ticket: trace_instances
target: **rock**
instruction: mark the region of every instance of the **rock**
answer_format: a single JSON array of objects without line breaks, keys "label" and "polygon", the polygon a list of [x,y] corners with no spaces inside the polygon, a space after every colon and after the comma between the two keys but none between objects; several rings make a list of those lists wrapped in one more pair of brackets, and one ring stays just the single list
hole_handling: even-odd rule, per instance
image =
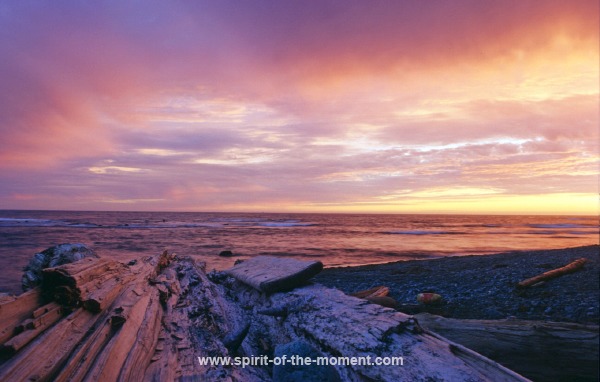
[{"label": "rock", "polygon": [[[323,354],[318,351],[305,341],[301,340],[297,340],[283,345],[278,345],[275,349],[274,356],[282,360],[284,356],[286,363],[282,362],[273,366],[273,382],[302,382],[309,381],[313,382],[322,381],[342,381],[336,369],[330,365],[316,365],[317,357],[323,357]],[[305,359],[311,358],[311,364],[306,364]]]},{"label": "rock", "polygon": [[438,304],[442,302],[442,298],[441,295],[434,293],[429,292],[425,292],[423,293],[419,293],[417,296],[417,300],[419,303],[428,304]]},{"label": "rock", "polygon": [[219,253],[219,256],[224,257],[231,257],[235,255],[231,252],[233,251],[228,250],[224,250]]},{"label": "rock", "polygon": [[46,268],[50,268],[80,260],[86,257],[99,257],[94,251],[83,244],[60,244],[60,245],[52,247],[34,255],[24,270],[22,278],[22,289],[26,291],[35,287],[41,283],[42,270]]}]

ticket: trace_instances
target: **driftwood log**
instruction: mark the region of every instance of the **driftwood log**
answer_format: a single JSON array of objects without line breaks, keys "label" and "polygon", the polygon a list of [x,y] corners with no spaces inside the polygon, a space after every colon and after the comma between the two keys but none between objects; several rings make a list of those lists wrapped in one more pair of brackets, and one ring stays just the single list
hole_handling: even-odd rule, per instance
[{"label": "driftwood log", "polygon": [[43,299],[39,288],[35,288],[17,297],[12,297],[4,298],[2,302],[0,302],[0,345],[4,343],[16,334],[15,331],[17,327],[21,325],[22,322],[33,317],[33,312],[39,308],[42,304]]},{"label": "driftwood log", "polygon": [[[311,271],[303,274],[293,267],[284,272],[274,271],[269,281],[276,285],[286,279],[285,289],[291,288],[288,281],[304,286],[285,292],[277,292],[269,288],[263,289],[260,283],[249,287],[249,277],[229,277],[236,272],[206,274],[202,265],[187,257],[175,257],[165,254],[141,259],[131,266],[100,259],[93,259],[48,270],[41,290],[32,291],[12,300],[0,302],[0,322],[5,326],[3,343],[6,351],[0,365],[0,381],[157,381],[186,380],[235,381],[268,381],[286,374],[269,363],[249,367],[202,364],[197,357],[272,356],[293,348],[299,343],[318,354],[334,357],[402,357],[404,365],[395,367],[339,364],[327,370],[341,380],[420,381],[525,381],[525,378],[476,352],[432,332],[424,331],[413,317],[318,284],[304,285],[318,266],[302,264]],[[246,260],[246,269],[254,268],[253,262],[265,263],[266,259]],[[66,290],[71,293],[64,304],[56,304]],[[41,301],[42,295],[55,301]]]},{"label": "driftwood log", "polygon": [[565,381],[569,380],[586,381],[597,381],[599,376],[598,372],[599,362],[599,326],[578,324],[519,320],[515,319],[496,320],[451,319],[424,313],[414,316],[422,327],[463,345],[504,365],[536,381]]},{"label": "driftwood log", "polygon": [[240,263],[225,272],[230,275],[262,292],[269,293],[293,289],[320,272],[323,268],[323,263],[316,261],[303,261],[287,258],[280,258],[268,256],[260,256]]},{"label": "driftwood log", "polygon": [[549,271],[528,279],[522,281],[517,284],[517,288],[525,288],[537,284],[541,282],[550,280],[557,277],[567,274],[575,272],[583,268],[583,267],[588,260],[584,258],[580,258],[572,262],[565,266]]},{"label": "driftwood log", "polygon": [[389,287],[383,286],[378,286],[373,288],[356,292],[349,294],[352,296],[365,299],[377,297],[384,297],[388,296],[389,292]]}]

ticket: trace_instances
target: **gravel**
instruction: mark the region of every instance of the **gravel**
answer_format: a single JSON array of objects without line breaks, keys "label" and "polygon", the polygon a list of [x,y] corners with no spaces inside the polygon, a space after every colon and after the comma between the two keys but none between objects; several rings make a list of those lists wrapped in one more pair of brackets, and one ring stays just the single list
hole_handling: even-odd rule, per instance
[{"label": "gravel", "polygon": [[[390,288],[390,296],[400,304],[399,309],[413,314],[415,308],[453,318],[498,319],[513,317],[524,319],[599,324],[600,278],[600,245],[552,250],[519,251],[483,256],[461,256],[427,260],[419,260],[353,267],[328,268],[315,277],[316,282],[350,293],[384,284]],[[581,257],[589,259],[583,269],[525,289],[518,289],[514,286],[520,281],[563,266]],[[417,293],[432,291],[441,295],[444,301],[440,306],[429,306],[417,305],[416,299]]]}]

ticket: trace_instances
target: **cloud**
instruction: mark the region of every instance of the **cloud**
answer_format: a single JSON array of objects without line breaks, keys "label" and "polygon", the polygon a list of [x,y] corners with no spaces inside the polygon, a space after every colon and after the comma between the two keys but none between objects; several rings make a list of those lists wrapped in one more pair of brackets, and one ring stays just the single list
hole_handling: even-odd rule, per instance
[{"label": "cloud", "polygon": [[246,4],[232,1],[110,2],[91,4],[69,1],[33,1],[0,4],[0,136],[0,207],[58,207],[109,208],[118,200],[142,209],[234,209],[346,203],[367,203],[383,199],[399,202],[435,190],[443,196],[462,190],[501,190],[508,194],[530,194],[534,192],[595,192],[598,170],[598,3],[594,1],[463,1],[371,2],[347,1],[291,2],[259,1]]}]

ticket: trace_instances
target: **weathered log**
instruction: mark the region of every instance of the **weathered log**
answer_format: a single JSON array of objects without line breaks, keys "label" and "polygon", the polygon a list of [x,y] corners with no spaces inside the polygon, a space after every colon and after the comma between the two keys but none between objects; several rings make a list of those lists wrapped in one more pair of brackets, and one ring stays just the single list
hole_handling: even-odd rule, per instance
[{"label": "weathered log", "polygon": [[30,380],[41,381],[51,380],[63,367],[69,355],[80,341],[85,337],[96,322],[98,316],[80,308],[58,322],[51,330],[44,332],[12,358],[0,367],[0,379],[8,381],[26,381]]},{"label": "weathered log", "polygon": [[490,358],[534,380],[554,381],[573,380],[598,380],[599,348],[599,335],[598,326],[562,323],[519,320],[515,319],[495,320],[450,319],[423,313],[415,316],[421,326]]},{"label": "weathered log", "polygon": [[[193,261],[188,258],[181,258],[178,262],[163,271],[162,277],[158,277],[156,281],[161,280],[160,285],[166,288],[171,295],[167,297],[164,323],[159,334],[160,349],[156,352],[154,360],[146,372],[145,380],[174,380],[196,375],[209,370],[202,370],[197,363],[196,357],[201,355],[208,349],[215,349],[218,345],[217,334],[223,331],[224,326],[218,325],[214,320],[211,310],[219,307],[211,292],[207,289],[206,276],[199,272]],[[204,343],[195,350],[194,344],[200,337],[204,339]],[[187,296],[182,303],[178,303],[178,295]],[[194,321],[200,321],[202,324],[195,328]],[[225,355],[223,347],[220,354]],[[190,336],[193,332],[197,336]]]},{"label": "weathered log", "polygon": [[[118,313],[107,310],[102,314],[93,314],[82,309],[77,309],[72,314],[61,320],[36,338],[0,367],[0,380],[27,380],[31,378],[38,380],[82,380],[105,351],[106,347],[119,331],[119,326],[112,325],[111,316]],[[43,284],[54,290],[57,284],[61,287],[77,289],[82,285],[85,293],[92,292],[99,281],[114,279],[113,275],[108,278],[107,273],[118,273],[124,280],[134,275],[136,281],[129,284],[134,295],[140,296],[139,291],[136,287],[148,285],[148,279],[155,276],[159,257],[141,260],[135,267],[126,267],[111,261],[81,260],[89,264],[80,267],[70,264],[55,268],[48,273],[57,277],[50,276],[50,282]],[[119,295],[111,289],[102,299],[102,304],[109,305]]]},{"label": "weathered log", "polygon": [[135,302],[128,312],[127,318],[123,325],[118,329],[118,333],[114,335],[104,348],[102,352],[96,359],[84,380],[89,381],[116,381],[119,375],[119,372],[125,361],[130,350],[134,340],[137,336],[138,329],[142,323],[146,310],[153,297],[149,290]]},{"label": "weathered log", "polygon": [[33,312],[42,305],[41,288],[34,288],[24,293],[17,297],[10,297],[4,298],[2,303],[0,303],[0,344],[4,343],[15,334],[15,328],[25,320],[31,317]]},{"label": "weathered log", "polygon": [[[310,285],[285,293],[277,293],[270,296],[246,294],[242,286],[234,287],[236,297],[241,305],[252,304],[257,313],[273,305],[287,307],[288,316],[282,321],[260,314],[252,315],[253,327],[261,328],[255,331],[251,330],[243,344],[259,344],[261,339],[268,339],[271,344],[302,337],[327,356],[372,357],[386,357],[405,356],[407,364],[402,367],[349,365],[337,368],[343,380],[424,381],[428,380],[451,381],[526,381],[526,379],[491,360],[442,338],[422,332],[412,317],[358,298],[347,296],[341,292],[318,285]],[[257,349],[250,349],[247,353],[256,354]]]},{"label": "weathered log", "polygon": [[153,351],[156,347],[161,327],[161,321],[163,314],[160,304],[155,294],[146,310],[145,315],[124,363],[120,369],[118,381],[142,381],[146,370],[153,356]]},{"label": "weathered log", "polygon": [[77,287],[99,278],[105,277],[107,272],[122,271],[126,266],[116,261],[104,258],[85,258],[74,263],[67,264],[57,267],[43,269],[43,280],[42,287],[46,290],[52,290],[54,286],[63,285],[71,287]]},{"label": "weathered log", "polygon": [[581,258],[574,261],[563,267],[552,270],[531,278],[522,281],[517,284],[517,288],[523,288],[531,286],[540,283],[540,282],[550,280],[559,276],[575,272],[583,268],[588,259],[584,258]]},{"label": "weathered log", "polygon": [[273,257],[269,256],[258,256],[238,264],[225,272],[239,280],[263,292],[268,293],[289,290],[304,283],[322,270],[323,266],[322,262],[314,261],[308,262],[294,259]]},{"label": "weathered log", "polygon": [[17,352],[43,332],[56,323],[62,316],[62,308],[58,305],[57,307],[34,319],[28,319],[16,329],[20,331],[20,332],[2,345],[1,350],[4,353],[13,354]]},{"label": "weathered log", "polygon": [[[168,255],[140,261],[123,270],[123,279],[133,276],[119,294],[98,315],[80,308],[41,334],[0,367],[0,380],[112,381],[145,380],[270,380],[272,372],[270,365],[248,367],[200,364],[198,356],[225,357],[237,352],[241,355],[264,354],[298,339],[303,339],[312,348],[326,356],[367,357],[408,357],[404,367],[354,365],[340,365],[335,368],[343,380],[424,381],[428,380],[451,381],[463,380],[478,381],[494,380],[525,381],[521,377],[480,355],[433,334],[424,333],[412,317],[324,287],[313,284],[285,293],[268,294],[226,277],[221,278],[222,284],[214,284],[206,275],[203,267],[189,258],[173,258]],[[285,311],[285,315],[276,317],[263,314],[270,311]],[[96,288],[99,294],[111,294],[112,288]],[[64,287],[81,288],[82,283]]]},{"label": "weathered log", "polygon": [[389,287],[383,286],[379,286],[365,290],[360,291],[353,293],[349,294],[352,296],[365,299],[371,297],[383,297],[388,296],[389,292]]},{"label": "weathered log", "polygon": [[52,302],[39,308],[32,312],[32,318],[30,318],[25,320],[15,328],[15,332],[19,333],[23,331],[37,328],[40,326],[44,325],[47,320],[51,317],[57,316],[60,317],[63,311],[62,307],[58,303]]},{"label": "weathered log", "polygon": [[132,280],[132,275],[120,274],[119,276],[115,276],[106,281],[93,290],[87,291],[81,297],[83,307],[92,312],[97,313],[107,308],[123,290],[127,282]]},{"label": "weathered log", "polygon": [[[110,292],[116,286],[122,282],[124,278],[131,275],[127,268],[120,263],[112,262],[103,262],[99,265],[91,266],[84,264],[86,266],[83,271],[76,271],[80,268],[62,266],[44,271],[44,289],[46,293],[51,293],[53,299],[64,305],[73,306],[80,306],[87,300],[91,300],[88,304],[89,308],[97,312],[105,307],[106,303],[102,303],[103,296]],[[118,293],[119,289],[112,292],[113,294]],[[107,300],[111,300],[112,295],[107,297]],[[70,272],[78,272],[71,274]]]},{"label": "weathered log", "polygon": [[103,349],[106,344],[111,338],[114,331],[108,319],[105,317],[98,319],[99,324],[90,336],[79,344],[71,354],[64,367],[54,378],[54,382],[81,381],[85,376],[98,355]]},{"label": "weathered log", "polygon": [[[98,321],[100,323],[91,335],[84,340],[71,355],[65,364],[65,368],[56,377],[56,382],[75,381],[82,381],[89,374],[98,369],[93,368],[94,364],[101,361],[97,361],[101,354],[106,351],[106,346],[121,330],[130,315],[130,309],[142,296],[148,279],[154,276],[156,266],[149,258],[144,261],[136,262],[134,269],[129,269],[131,273],[135,273],[137,277],[129,282],[127,286],[111,305],[111,309],[105,309]],[[160,310],[157,314],[149,309],[145,314],[155,320],[155,330],[160,329],[160,321],[161,317]],[[149,349],[143,349],[151,356]],[[129,357],[136,353],[132,350]],[[149,337],[144,333],[144,338]],[[109,367],[115,366],[109,363]]]},{"label": "weathered log", "polygon": [[45,305],[44,305],[37,309],[32,312],[32,318],[37,318],[49,312],[54,310],[59,307],[61,306],[55,302],[51,302]]},{"label": "weathered log", "polygon": [[[239,328],[244,328],[244,314],[242,308],[224,298],[225,291],[210,281],[204,271],[203,264],[197,264],[190,258],[180,257],[167,267],[156,280],[167,286],[171,295],[167,301],[159,338],[152,360],[145,373],[144,380],[205,380],[262,381],[271,379],[267,370],[259,368],[244,368],[219,365],[201,365],[198,361],[198,357],[207,356],[226,356],[230,354],[220,338],[242,338],[233,334]],[[244,340],[242,347],[247,346]]]}]

